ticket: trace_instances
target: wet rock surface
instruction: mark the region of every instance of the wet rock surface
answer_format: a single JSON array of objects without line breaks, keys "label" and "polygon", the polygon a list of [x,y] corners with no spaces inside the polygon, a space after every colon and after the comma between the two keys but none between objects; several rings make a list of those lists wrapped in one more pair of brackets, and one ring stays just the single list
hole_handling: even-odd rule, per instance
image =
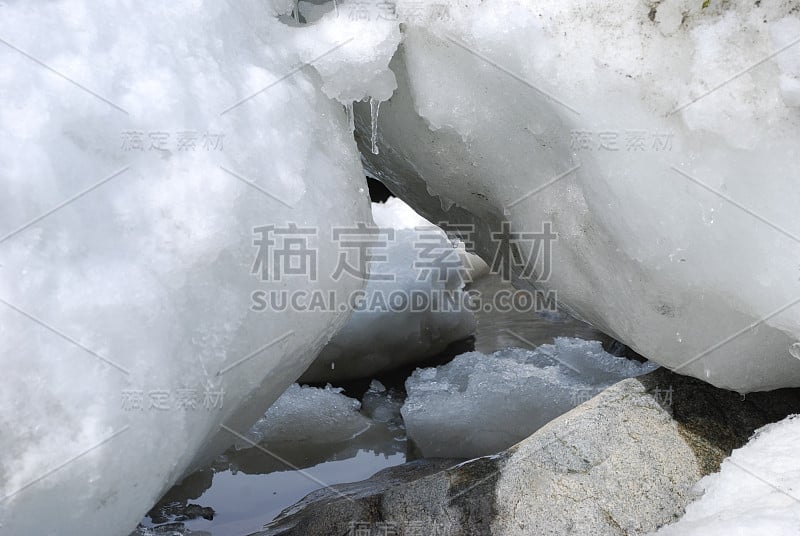
[{"label": "wet rock surface", "polygon": [[523,441],[501,453],[460,463],[453,460],[420,460],[382,471],[362,482],[331,487],[315,492],[284,512],[256,536],[354,534],[434,534],[447,536],[485,534],[645,534],[677,519],[694,496],[691,489],[700,478],[719,469],[720,463],[734,449],[743,446],[756,429],[800,410],[800,389],[787,389],[743,396],[661,369],[645,376],[619,382],[589,401],[554,420]]}]

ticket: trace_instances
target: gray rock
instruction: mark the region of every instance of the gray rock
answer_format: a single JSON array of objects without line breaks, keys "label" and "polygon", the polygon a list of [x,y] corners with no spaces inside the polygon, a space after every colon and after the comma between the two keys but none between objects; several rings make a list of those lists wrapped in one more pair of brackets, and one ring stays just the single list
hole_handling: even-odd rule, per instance
[{"label": "gray rock", "polygon": [[422,460],[382,471],[366,481],[319,490],[285,511],[257,536],[375,534],[458,536],[484,534],[513,535],[593,534],[597,535],[646,534],[680,517],[691,498],[693,485],[706,474],[717,471],[722,460],[747,441],[756,428],[800,411],[800,389],[750,394],[747,398],[662,369],[640,378],[625,380],[543,427],[527,439],[500,454],[460,463],[446,460]]}]

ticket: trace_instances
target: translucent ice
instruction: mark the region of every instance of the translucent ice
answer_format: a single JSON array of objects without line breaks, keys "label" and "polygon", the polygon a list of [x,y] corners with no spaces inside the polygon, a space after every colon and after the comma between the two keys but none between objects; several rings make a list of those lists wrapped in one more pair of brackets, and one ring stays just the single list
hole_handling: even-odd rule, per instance
[{"label": "translucent ice", "polygon": [[401,415],[401,410],[404,398],[401,394],[392,389],[388,389],[377,380],[372,380],[369,389],[364,395],[362,402],[362,409],[364,413],[376,422],[386,423],[396,428],[403,427]]},{"label": "translucent ice", "polygon": [[490,232],[508,219],[512,232],[535,231],[548,220],[559,237],[552,250],[552,276],[532,284],[558,293],[560,305],[658,363],[722,387],[745,391],[800,385],[800,361],[790,355],[790,347],[800,339],[800,280],[797,260],[800,249],[800,159],[795,145],[800,133],[800,17],[792,0],[723,3],[686,0],[613,3],[597,0],[493,1],[446,1],[447,13],[405,19],[403,42],[390,65],[399,85],[391,100],[383,103],[378,123],[380,155],[370,153],[369,106],[357,104],[360,146],[369,170],[430,220],[477,224],[476,249],[486,260],[494,253]]},{"label": "translucent ice", "polygon": [[253,442],[258,443],[298,442],[305,443],[330,443],[348,440],[366,431],[370,425],[369,419],[360,413],[361,405],[358,400],[344,396],[341,389],[329,387],[317,388],[293,384],[270,408],[265,414],[247,433],[248,441],[236,442],[240,446],[250,447]]},{"label": "translucent ice", "polygon": [[470,256],[463,251],[463,245],[453,244],[444,232],[418,216],[398,198],[392,198],[387,205],[373,202],[373,213],[376,220],[391,227],[382,227],[382,240],[386,247],[375,248],[374,253],[383,259],[370,264],[371,276],[363,295],[355,301],[356,309],[347,324],[329,343],[302,377],[301,381],[318,383],[369,377],[384,371],[419,362],[438,354],[450,343],[467,337],[474,332],[475,322],[471,307],[463,286],[475,272],[468,269]]},{"label": "translucent ice", "polygon": [[[12,535],[42,534],[127,535],[159,496],[186,471],[234,442],[302,371],[347,318],[347,309],[316,313],[251,311],[251,293],[277,284],[254,269],[254,259],[266,244],[254,248],[254,226],[312,228],[309,240],[322,274],[333,272],[340,254],[328,238],[332,228],[370,219],[363,173],[342,105],[322,93],[320,80],[298,44],[305,29],[281,23],[294,3],[265,1],[140,3],[66,0],[43,3],[5,2],[0,7],[0,163],[3,195],[0,199],[0,467],[0,533]],[[353,279],[290,277],[279,282],[282,288],[353,292],[363,284]]]},{"label": "translucent ice", "polygon": [[436,368],[418,369],[406,382],[408,396],[402,411],[408,435],[425,457],[469,458],[496,453],[523,439],[551,420],[594,396],[606,387],[625,378],[644,374],[658,367],[652,363],[642,363],[611,355],[603,351],[601,342],[572,338],[557,338],[554,345],[542,345],[533,350],[511,348],[489,355],[473,352],[460,355],[448,364]]},{"label": "translucent ice", "polygon": [[281,443],[286,449],[290,443],[303,444],[304,448],[310,445],[336,444],[346,442],[364,433],[377,423],[398,430],[403,429],[400,413],[403,398],[394,389],[388,389],[374,379],[363,397],[363,402],[347,396],[341,388],[328,386],[321,388],[292,384],[246,434],[246,440],[237,441],[236,448],[249,448],[254,443],[266,443],[276,448]]},{"label": "translucent ice", "polygon": [[371,120],[370,118],[371,130],[370,138],[371,148],[371,153],[375,155],[379,154],[379,151],[377,143],[378,135],[377,127],[380,107],[380,102],[372,97],[369,102],[370,106]]}]

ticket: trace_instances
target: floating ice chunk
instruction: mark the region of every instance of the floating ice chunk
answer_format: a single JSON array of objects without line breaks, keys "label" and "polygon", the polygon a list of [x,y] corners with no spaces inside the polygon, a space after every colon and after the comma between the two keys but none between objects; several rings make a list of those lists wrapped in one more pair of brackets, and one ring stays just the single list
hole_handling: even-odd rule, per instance
[{"label": "floating ice chunk", "polygon": [[363,413],[376,422],[386,423],[396,428],[403,427],[401,416],[401,409],[404,401],[404,397],[392,389],[388,389],[380,382],[376,380],[372,380],[369,389],[364,395],[362,402]]},{"label": "floating ice chunk", "polygon": [[778,423],[771,424],[759,430],[747,445],[734,451],[730,457],[723,461],[720,472],[706,477],[698,483],[697,490],[703,496],[687,507],[685,515],[676,523],[663,528],[656,533],[660,536],[726,536],[732,534],[760,534],[774,536],[792,536],[797,534],[800,526],[800,513],[798,491],[800,487],[800,460],[797,455],[797,446],[800,439],[800,418],[793,416]]},{"label": "floating ice chunk", "polygon": [[448,364],[436,368],[418,369],[406,382],[408,397],[402,409],[408,436],[426,457],[468,458],[496,453],[523,439],[551,420],[592,397],[608,386],[625,378],[644,374],[658,367],[653,363],[642,363],[611,355],[602,350],[601,342],[570,338],[557,338],[554,345],[542,345],[533,350],[511,348],[489,355],[473,352],[460,355]]},{"label": "floating ice chunk", "polygon": [[[334,388],[329,385],[324,388],[317,388],[292,384],[249,431],[246,436],[253,443],[280,443],[290,442],[323,444],[345,441],[355,437],[364,432],[370,427],[370,420],[360,412],[361,404],[358,400],[345,396],[341,388]],[[237,447],[250,447],[252,443],[239,441]]]}]

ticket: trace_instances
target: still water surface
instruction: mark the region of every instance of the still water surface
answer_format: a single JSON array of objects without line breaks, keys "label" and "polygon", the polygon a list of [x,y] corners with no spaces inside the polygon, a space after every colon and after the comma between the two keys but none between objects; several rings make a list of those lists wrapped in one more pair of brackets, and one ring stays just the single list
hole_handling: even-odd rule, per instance
[{"label": "still water surface", "polygon": [[[295,443],[284,445],[262,445],[258,448],[232,449],[218,458],[212,466],[188,478],[180,485],[173,488],[134,534],[138,536],[160,535],[211,536],[243,536],[259,530],[281,512],[311,492],[327,485],[359,481],[368,478],[379,470],[406,462],[410,457],[402,428],[388,423],[376,423],[372,428],[345,443],[299,446]],[[607,348],[614,342],[586,324],[563,315],[540,316],[530,313],[487,313],[479,311],[476,315],[477,327],[473,341],[461,346],[460,351],[473,348],[483,353],[490,353],[506,347],[523,347],[551,343],[556,336],[567,336],[601,340]],[[487,276],[474,283],[472,288],[481,292],[484,300],[498,291],[512,288],[494,276]],[[402,388],[403,381],[409,371],[402,371],[380,378],[384,383]],[[358,396],[363,393],[364,386],[346,386],[348,394]]]}]

